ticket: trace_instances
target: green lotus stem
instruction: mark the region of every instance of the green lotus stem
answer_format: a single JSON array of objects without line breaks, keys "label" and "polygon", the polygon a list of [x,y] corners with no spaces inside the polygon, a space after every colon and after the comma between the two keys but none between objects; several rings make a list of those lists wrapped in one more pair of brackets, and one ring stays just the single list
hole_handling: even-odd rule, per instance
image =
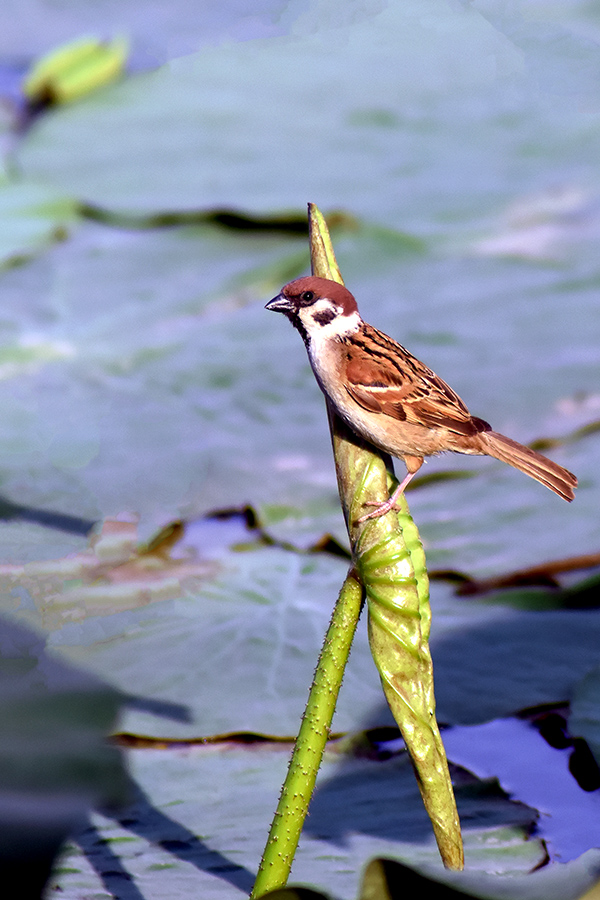
[{"label": "green lotus stem", "polygon": [[[432,663],[428,643],[431,620],[428,579],[422,543],[403,496],[399,515],[387,515],[359,522],[367,504],[384,501],[396,485],[391,459],[353,433],[327,404],[340,496],[350,539],[354,562],[365,589],[368,602],[370,646],[388,703],[403,737],[414,767],[423,802],[430,818],[442,860],[446,868],[460,870],[465,866],[460,825],[446,757],[436,720]],[[324,275],[323,261],[329,264],[333,251],[322,214],[310,204],[311,247],[316,245],[318,272],[313,261],[313,273],[342,282],[337,265],[330,265],[328,275]]]},{"label": "green lotus stem", "polygon": [[251,897],[256,899],[269,891],[286,885],[327,741],[342,679],[363,601],[363,590],[355,571],[351,569],[342,588],[331,619],[288,770]]},{"label": "green lotus stem", "polygon": [[[395,484],[391,459],[352,432],[327,403],[340,498],[350,540],[354,565],[340,594],[323,647],[305,713],[252,895],[253,899],[286,884],[329,732],[344,669],[360,612],[363,589],[368,599],[370,646],[388,702],[412,760],[423,801],[431,821],[442,860],[447,868],[459,870],[464,866],[462,837],[447,761],[435,717],[432,664],[428,644],[430,625],[429,589],[423,547],[403,496],[399,515],[387,515],[359,522],[367,503],[384,501]],[[324,218],[315,204],[308,204],[312,274],[343,283]]]}]

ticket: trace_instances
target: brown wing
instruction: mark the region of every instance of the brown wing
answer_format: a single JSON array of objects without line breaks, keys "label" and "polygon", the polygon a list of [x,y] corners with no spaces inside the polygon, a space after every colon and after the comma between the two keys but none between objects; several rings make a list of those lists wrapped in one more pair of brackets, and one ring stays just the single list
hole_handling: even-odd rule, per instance
[{"label": "brown wing", "polygon": [[399,344],[381,332],[365,324],[362,331],[349,336],[344,341],[344,349],[346,356],[346,388],[351,397],[362,407],[372,412],[384,414],[396,419],[428,428],[445,428],[459,434],[467,435],[490,430],[488,423],[471,415],[459,396],[440,378]]}]

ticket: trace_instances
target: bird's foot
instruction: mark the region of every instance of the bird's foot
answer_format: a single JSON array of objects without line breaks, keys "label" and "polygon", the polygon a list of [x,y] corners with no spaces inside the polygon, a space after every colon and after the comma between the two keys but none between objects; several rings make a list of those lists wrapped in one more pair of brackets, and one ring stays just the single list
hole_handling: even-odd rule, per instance
[{"label": "bird's foot", "polygon": [[368,513],[357,520],[357,525],[365,521],[378,518],[392,511],[398,511],[399,507],[398,502],[406,487],[414,476],[415,472],[408,472],[405,478],[396,488],[388,500],[382,502],[372,501],[365,501],[364,506],[374,506],[375,508],[372,512]]},{"label": "bird's foot", "polygon": [[368,520],[378,518],[390,512],[398,509],[395,502],[395,495],[393,495],[388,500],[383,502],[369,501],[365,502],[364,506],[372,506],[376,508],[364,515],[357,520],[358,524]]}]

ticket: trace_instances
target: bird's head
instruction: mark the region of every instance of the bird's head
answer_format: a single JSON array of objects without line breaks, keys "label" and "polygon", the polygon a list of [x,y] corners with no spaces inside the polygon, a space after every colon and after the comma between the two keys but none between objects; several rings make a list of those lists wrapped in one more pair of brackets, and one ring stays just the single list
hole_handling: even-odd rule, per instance
[{"label": "bird's head", "polygon": [[353,296],[343,285],[330,280],[313,276],[306,276],[294,280],[285,285],[279,294],[266,305],[266,309],[285,314],[307,342],[316,337],[342,337],[357,330],[361,322],[356,302]]}]

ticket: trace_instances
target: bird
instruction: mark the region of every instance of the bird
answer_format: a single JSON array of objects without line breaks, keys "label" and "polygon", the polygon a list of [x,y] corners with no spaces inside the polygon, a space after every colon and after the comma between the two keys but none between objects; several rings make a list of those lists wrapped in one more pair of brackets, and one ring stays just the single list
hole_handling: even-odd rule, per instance
[{"label": "bird", "polygon": [[376,507],[357,521],[376,518],[396,509],[400,497],[427,457],[446,451],[494,457],[530,476],[569,502],[573,500],[577,479],[571,472],[533,450],[494,430],[488,422],[471,414],[462,400],[449,385],[399,343],[361,318],[355,298],[345,286],[332,280],[310,275],[288,282],[265,308],[285,315],[302,336],[316,380],[338,415],[359,436],[381,450],[405,462],[407,474],[386,501],[366,504]]}]

